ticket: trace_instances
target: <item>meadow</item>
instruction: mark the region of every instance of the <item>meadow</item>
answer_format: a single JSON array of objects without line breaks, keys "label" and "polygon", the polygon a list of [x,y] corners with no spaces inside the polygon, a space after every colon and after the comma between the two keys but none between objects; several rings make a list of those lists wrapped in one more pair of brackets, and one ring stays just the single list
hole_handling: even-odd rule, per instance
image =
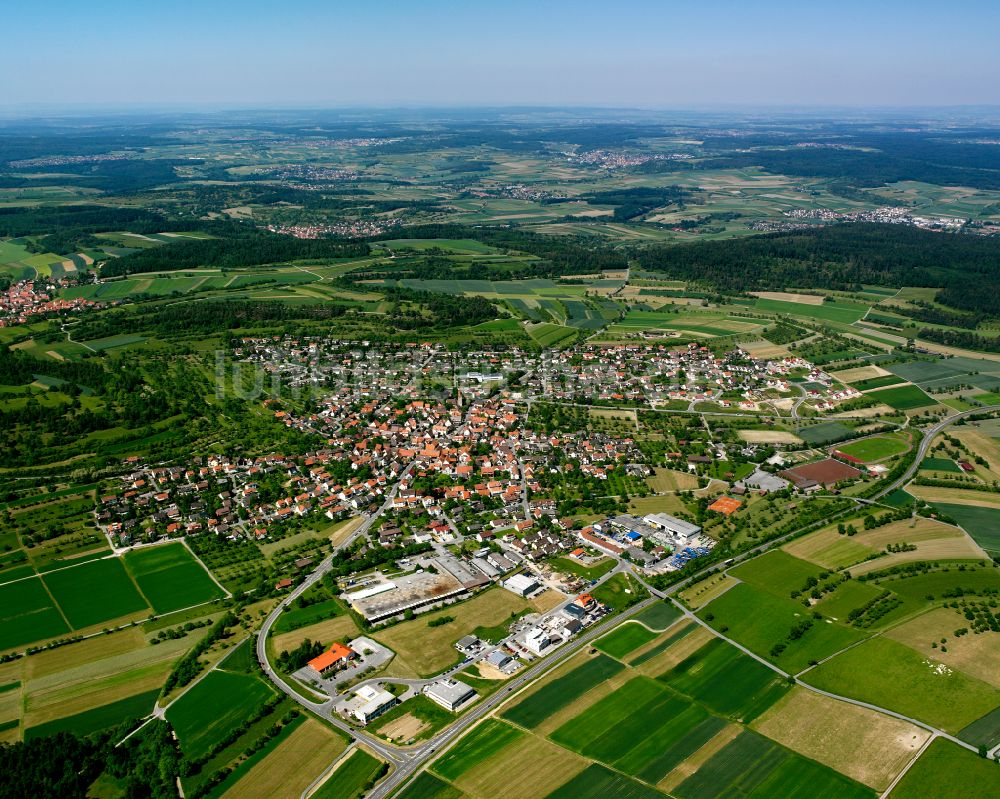
[{"label": "meadow", "polygon": [[1000,691],[957,670],[936,662],[899,643],[883,638],[873,638],[840,654],[811,671],[805,679],[808,684],[827,691],[859,699],[929,723],[956,734],[1000,705]]},{"label": "meadow", "polygon": [[868,310],[869,306],[843,301],[824,302],[818,305],[783,301],[762,298],[757,300],[754,306],[756,309],[773,313],[804,317],[812,319],[819,319],[850,324],[862,318]]},{"label": "meadow", "polygon": [[997,794],[999,778],[996,765],[953,743],[939,738],[932,742],[893,790],[890,795],[891,799],[922,799],[931,795],[937,799],[993,799]]},{"label": "meadow", "polygon": [[952,518],[991,556],[1000,556],[1000,509],[988,507],[981,507],[970,505],[947,503],[933,503],[941,512]]}]

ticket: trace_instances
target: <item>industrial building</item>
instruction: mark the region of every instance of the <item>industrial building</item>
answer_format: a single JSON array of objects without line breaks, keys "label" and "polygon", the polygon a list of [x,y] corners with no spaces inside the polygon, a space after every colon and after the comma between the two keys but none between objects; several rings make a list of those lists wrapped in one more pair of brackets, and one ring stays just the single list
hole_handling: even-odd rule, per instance
[{"label": "industrial building", "polygon": [[389,710],[397,704],[398,700],[393,694],[386,690],[365,685],[356,690],[354,699],[347,701],[342,707],[342,711],[352,716],[363,725],[366,725]]},{"label": "industrial building", "polygon": [[673,537],[679,539],[688,544],[695,540],[701,532],[701,527],[664,513],[656,513],[643,517],[643,521],[648,525],[653,528],[667,533]]},{"label": "industrial building", "polygon": [[456,712],[460,707],[477,699],[478,695],[474,689],[466,684],[453,679],[441,679],[424,687],[423,691],[427,697],[439,705],[452,712]]},{"label": "industrial building", "polygon": [[322,676],[326,676],[343,668],[358,657],[357,653],[351,648],[339,643],[334,643],[329,650],[310,660],[307,665]]},{"label": "industrial building", "polygon": [[503,587],[510,591],[523,597],[530,595],[540,587],[536,579],[526,574],[515,574],[502,582]]},{"label": "industrial building", "polygon": [[467,593],[468,588],[449,571],[440,569],[438,574],[422,571],[396,577],[391,581],[384,581],[343,596],[353,609],[362,615],[370,622],[377,622],[403,613],[407,610],[417,610]]}]

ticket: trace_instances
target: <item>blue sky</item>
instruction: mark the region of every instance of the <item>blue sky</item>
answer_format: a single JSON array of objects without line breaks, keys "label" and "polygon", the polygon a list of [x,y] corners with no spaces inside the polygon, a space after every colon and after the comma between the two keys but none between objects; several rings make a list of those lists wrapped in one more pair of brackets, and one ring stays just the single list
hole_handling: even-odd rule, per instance
[{"label": "blue sky", "polygon": [[569,105],[675,107],[731,105],[943,105],[1000,104],[1000,1],[850,0],[743,0],[688,0],[484,2],[344,0],[270,2],[218,0],[152,2],[148,0],[6,0],[2,16],[5,32],[0,53],[0,107],[153,105],[322,106],[345,105]]}]

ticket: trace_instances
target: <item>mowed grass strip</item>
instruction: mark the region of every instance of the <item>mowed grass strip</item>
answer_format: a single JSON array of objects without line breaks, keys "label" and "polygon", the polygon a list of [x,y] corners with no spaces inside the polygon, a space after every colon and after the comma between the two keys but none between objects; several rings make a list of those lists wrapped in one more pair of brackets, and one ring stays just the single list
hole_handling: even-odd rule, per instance
[{"label": "mowed grass strip", "polygon": [[82,565],[46,573],[42,578],[69,622],[76,630],[98,624],[146,610],[148,606],[118,558],[108,558],[88,562]]},{"label": "mowed grass strip", "polygon": [[197,758],[211,750],[214,744],[253,715],[260,706],[273,695],[271,689],[255,677],[213,670],[172,705],[166,716],[173,726],[181,743],[181,748],[188,757]]},{"label": "mowed grass strip", "polygon": [[720,639],[714,639],[658,678],[673,688],[701,702],[721,715],[747,723],[763,713],[783,696],[791,687],[777,673]]},{"label": "mowed grass strip", "polygon": [[524,732],[496,719],[491,718],[478,725],[469,733],[462,737],[456,746],[451,749],[432,766],[433,771],[452,782],[474,766],[496,755],[509,745],[523,736]]},{"label": "mowed grass strip", "polygon": [[142,592],[159,615],[206,602],[225,596],[203,567],[182,543],[132,550],[124,556],[125,563]]},{"label": "mowed grass strip", "polygon": [[0,649],[9,649],[33,642],[61,635],[69,632],[69,628],[39,578],[29,578],[0,586]]},{"label": "mowed grass strip", "polygon": [[838,655],[810,672],[804,681],[820,689],[861,700],[931,724],[956,734],[1000,705],[1000,690],[935,660],[923,656],[902,644],[881,637],[870,639]]},{"label": "mowed grass strip", "polygon": [[658,634],[651,631],[642,625],[632,621],[627,621],[611,632],[597,640],[594,645],[598,649],[615,658],[622,659],[626,655],[656,638]]},{"label": "mowed grass strip", "polygon": [[562,676],[547,683],[541,688],[501,714],[505,718],[520,726],[530,729],[535,727],[553,713],[570,703],[577,697],[623,670],[625,666],[616,660],[601,654],[589,660]]}]

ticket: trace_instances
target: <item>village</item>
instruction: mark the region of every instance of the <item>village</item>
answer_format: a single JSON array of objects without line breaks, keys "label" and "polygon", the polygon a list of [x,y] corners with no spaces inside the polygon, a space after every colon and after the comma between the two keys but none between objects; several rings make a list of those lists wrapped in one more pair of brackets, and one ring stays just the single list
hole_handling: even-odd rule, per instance
[{"label": "village", "polygon": [[[75,312],[102,307],[103,303],[83,298],[55,298],[55,294],[59,286],[53,283],[43,284],[36,281],[24,280],[12,284],[5,290],[0,291],[0,327],[7,327],[28,323],[32,317]],[[63,279],[59,284],[64,287],[71,282]]]}]

